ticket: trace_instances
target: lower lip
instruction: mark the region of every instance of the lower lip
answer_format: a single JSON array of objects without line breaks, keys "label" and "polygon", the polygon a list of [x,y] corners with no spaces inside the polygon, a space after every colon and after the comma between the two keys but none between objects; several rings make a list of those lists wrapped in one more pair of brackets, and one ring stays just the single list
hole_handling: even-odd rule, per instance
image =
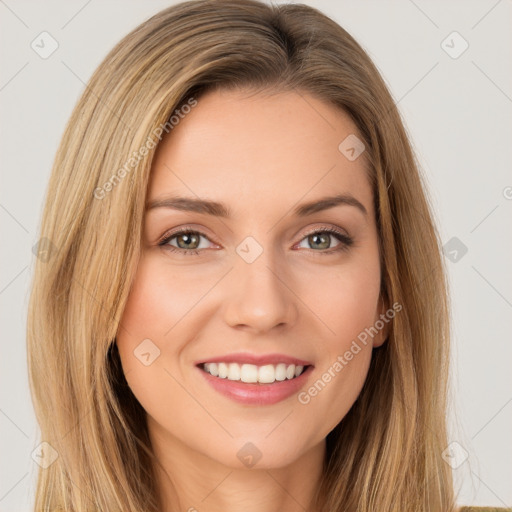
[{"label": "lower lip", "polygon": [[251,405],[269,405],[277,403],[288,398],[299,391],[304,385],[314,367],[311,365],[298,377],[290,380],[276,381],[270,384],[248,383],[244,383],[240,381],[233,381],[226,378],[215,377],[197,366],[198,371],[202,374],[208,383],[217,391],[227,397],[239,403]]}]

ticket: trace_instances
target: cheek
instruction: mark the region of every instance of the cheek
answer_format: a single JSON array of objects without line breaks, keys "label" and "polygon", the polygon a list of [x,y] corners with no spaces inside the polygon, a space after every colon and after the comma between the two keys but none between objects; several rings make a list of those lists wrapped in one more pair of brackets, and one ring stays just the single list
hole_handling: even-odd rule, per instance
[{"label": "cheek", "polygon": [[[160,255],[142,255],[137,271],[121,320],[118,338],[118,343],[130,344],[134,347],[143,340],[147,338],[154,340],[157,345],[163,347],[166,334],[188,314],[198,300],[198,293],[197,284],[184,277],[184,272],[180,268],[176,269],[166,264]],[[173,345],[178,349],[180,345]]]},{"label": "cheek", "polygon": [[332,304],[329,309],[332,320],[333,328],[343,347],[349,339],[351,340],[357,337],[365,329],[370,327],[375,321],[377,311],[380,287],[377,279],[369,279],[369,275],[360,275],[353,279],[342,280],[336,290],[331,290]]},{"label": "cheek", "polygon": [[320,363],[317,367],[315,378],[298,398],[303,407],[309,411],[308,418],[325,417],[325,434],[331,430],[348,412],[357,398],[365,382],[372,355],[372,336],[368,333],[378,317],[378,307],[380,291],[380,269],[378,261],[375,257],[371,256],[366,259],[361,259],[330,275],[328,279],[322,279],[317,281],[321,286],[312,289],[317,291],[309,293],[307,302],[315,305],[315,312],[327,328],[319,342],[321,348]]},{"label": "cheek", "polygon": [[[168,276],[164,277],[163,270],[153,263],[151,256],[142,255],[140,260],[137,271],[120,323],[116,339],[124,373],[135,395],[140,399],[149,390],[148,383],[153,382],[158,386],[168,386],[168,382],[158,382],[169,380],[164,371],[165,366],[164,360],[169,348],[164,346],[165,335],[186,311],[182,311],[184,299],[176,300],[169,285],[173,281]],[[180,347],[176,344],[175,348],[178,352]]]},{"label": "cheek", "polygon": [[306,302],[311,305],[320,320],[326,327],[323,343],[327,351],[341,350],[362,332],[373,324],[378,316],[378,310],[380,291],[380,268],[378,260],[373,252],[369,251],[367,255],[362,254],[336,270],[329,269],[314,280],[314,287],[311,280],[303,280],[301,296],[307,297]]},{"label": "cheek", "polygon": [[[141,256],[137,271],[121,320],[116,339],[124,375],[132,392],[147,412],[164,420],[176,417],[176,409],[190,409],[190,398],[179,383],[183,380],[178,367],[172,364],[172,360],[179,357],[185,343],[178,334],[172,337],[172,344],[169,343],[169,331],[177,324],[176,333],[182,327],[181,321],[197,300],[197,290],[195,295],[179,275],[173,275],[165,261],[150,254]],[[201,417],[199,411],[189,411],[189,418],[201,424]]]}]

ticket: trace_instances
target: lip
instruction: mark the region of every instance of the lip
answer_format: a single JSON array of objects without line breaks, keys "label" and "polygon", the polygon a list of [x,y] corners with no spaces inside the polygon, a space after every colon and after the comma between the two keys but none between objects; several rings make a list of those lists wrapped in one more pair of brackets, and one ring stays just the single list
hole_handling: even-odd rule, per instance
[{"label": "lip", "polygon": [[[215,377],[202,369],[200,364],[196,367],[206,381],[214,390],[238,403],[248,405],[271,405],[282,401],[297,393],[304,386],[313,370],[313,365],[308,366],[300,376],[290,380],[276,381],[270,384],[252,383],[244,383],[240,381],[233,381],[226,378]],[[204,362],[213,362],[220,361],[229,362],[224,359],[217,359]]]},{"label": "lip", "polygon": [[216,363],[223,362],[227,363],[252,364],[259,366],[270,364],[276,365],[280,363],[300,365],[301,366],[312,366],[311,362],[283,354],[277,354],[279,353],[257,355],[246,352],[239,353],[234,353],[195,362],[196,366],[206,363]]}]

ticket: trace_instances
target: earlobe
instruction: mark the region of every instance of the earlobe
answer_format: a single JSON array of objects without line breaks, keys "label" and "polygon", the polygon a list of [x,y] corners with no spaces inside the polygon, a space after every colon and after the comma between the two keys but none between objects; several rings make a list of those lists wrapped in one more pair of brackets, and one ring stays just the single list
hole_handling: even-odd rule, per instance
[{"label": "earlobe", "polygon": [[389,335],[390,325],[392,318],[388,314],[389,308],[388,301],[384,297],[382,293],[379,298],[376,316],[374,326],[377,330],[377,334],[373,337],[373,347],[379,347],[383,345],[387,340]]},{"label": "earlobe", "polygon": [[374,338],[373,344],[373,348],[376,348],[382,346],[387,340],[387,335],[384,333],[379,333],[379,335]]}]

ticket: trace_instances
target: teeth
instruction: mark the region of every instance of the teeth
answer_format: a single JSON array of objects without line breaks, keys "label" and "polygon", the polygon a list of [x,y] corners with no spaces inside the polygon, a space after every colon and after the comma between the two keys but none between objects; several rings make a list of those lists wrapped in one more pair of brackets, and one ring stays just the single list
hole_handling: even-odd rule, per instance
[{"label": "teeth", "polygon": [[227,378],[230,380],[240,380],[240,374],[241,374],[239,365],[235,363],[230,363],[228,367],[228,373]]},{"label": "teeth", "polygon": [[[258,382],[258,375],[259,377],[258,367],[255,365],[247,364],[243,364],[240,369],[240,381],[247,383],[254,383]],[[237,363],[232,363],[235,364]]]},{"label": "teeth", "polygon": [[[282,363],[281,363],[276,366],[275,373],[275,379],[278,381],[284,381],[286,378],[286,368],[287,368],[286,364]],[[296,367],[299,368],[301,367]]]},{"label": "teeth", "polygon": [[226,378],[228,376],[229,370],[228,365],[224,363],[219,363],[218,366],[218,377],[222,378]]},{"label": "teeth", "polygon": [[235,381],[241,381],[247,383],[258,383],[267,384],[279,381],[290,380],[302,374],[305,366],[290,364],[280,363],[276,365],[270,365],[258,366],[250,364],[226,363],[220,363],[204,363],[202,367],[205,371],[216,377],[223,378]]},{"label": "teeth", "polygon": [[258,372],[258,381],[261,383],[271,383],[275,381],[275,369],[273,365],[267,365],[259,367]]}]

